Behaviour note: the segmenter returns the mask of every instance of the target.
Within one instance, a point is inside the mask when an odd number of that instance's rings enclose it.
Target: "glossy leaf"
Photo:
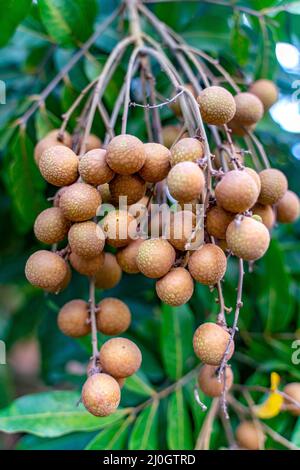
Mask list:
[[[167,438],[168,448],[171,450],[189,450],[193,448],[193,444],[192,429],[190,417],[188,411],[187,404],[184,399],[184,397],[182,389],[179,389],[171,395],[169,401],[168,406],[167,429]]]
[[[88,444],[85,449],[88,450],[119,450],[124,449],[127,439],[130,427],[134,418],[130,415],[128,418],[111,426],[108,427],[102,431],[92,440]]]
[[[154,400],[152,404],[142,410],[135,422],[130,438],[129,443],[129,450],[156,450],[158,447],[158,413],[159,401]]]
[[[1,0],[0,3],[1,14],[0,17],[0,47],[6,44],[14,33],[18,25],[25,17],[29,12],[32,0]]]

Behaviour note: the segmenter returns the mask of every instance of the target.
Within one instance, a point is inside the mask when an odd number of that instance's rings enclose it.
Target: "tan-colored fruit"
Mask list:
[[[261,182],[261,191],[259,195],[258,202],[265,205],[269,204],[270,205],[276,204],[284,195],[288,188],[288,183],[286,178],[284,174],[280,171],[276,169],[270,168],[271,169],[266,169],[260,172],[259,174]]]
[[[69,185],[75,182],[78,177],[78,168],[79,160],[77,155],[69,148],[62,145],[56,145],[48,148],[43,152],[39,160],[39,168],[41,173],[45,180],[55,186],[60,186]]]
[[[42,242],[48,244],[52,244],[57,243],[65,238],[67,234],[70,227],[70,223],[64,216],[60,208],[56,207],[51,207],[41,212],[36,219],[34,225],[34,232],[37,239]]]
[[[114,298],[105,298],[96,306],[98,307],[97,314],[97,328],[100,333],[107,335],[119,335],[126,331],[129,327],[131,322],[131,313],[128,307],[125,303],[118,299]]]
[[[146,157],[145,162],[143,166],[139,172],[140,175],[145,181],[154,183],[163,180],[167,175],[169,171],[170,167],[170,150],[163,145],[156,143],[145,143],[144,148]]]
[[[163,143],[167,148],[171,148],[174,143],[178,138],[181,132],[181,127],[177,125],[167,125],[169,126],[164,126],[162,129],[162,137]],[[180,138],[186,137],[188,133],[186,133]]]
[[[88,152],[94,149],[98,149],[101,147],[102,143],[100,139],[96,136],[94,134],[90,134],[87,138],[85,147],[85,151]]]
[[[172,147],[171,152],[171,156],[170,160],[171,166],[173,166],[181,162],[187,161],[191,161],[195,163],[199,160],[204,157],[204,147],[202,143],[198,140],[194,138],[188,138],[184,138],[179,141]]]
[[[178,97],[177,99],[170,104],[170,107],[176,116],[180,117],[182,116],[182,112],[180,104],[180,98]],[[188,83],[184,85],[186,89],[187,89],[192,93],[195,98],[196,96],[195,90],[193,86],[193,85]],[[187,96],[187,94],[184,95]]]
[[[262,257],[268,249],[270,241],[270,235],[268,230],[264,224],[250,217],[243,217],[242,220],[233,220],[228,227],[226,234],[226,240],[229,248],[233,253],[236,256],[248,261],[253,261]]]
[[[69,231],[68,236],[68,240],[72,251],[81,257],[91,258],[99,255],[103,250],[105,242],[105,236],[100,226],[92,221],[87,221],[73,224]]]
[[[248,175],[252,177],[257,186],[257,188],[260,194],[261,188],[261,183],[259,175],[255,170],[249,167],[245,167],[244,170]]]
[[[257,123],[263,116],[264,110],[262,103],[258,97],[250,93],[246,92],[238,93],[234,98],[236,106],[236,111],[233,120],[236,123],[241,126],[250,126]]]
[[[119,384],[114,378],[107,374],[103,373],[97,373],[90,376],[85,383],[82,390],[82,401],[86,409],[93,415],[102,417],[107,416],[115,412],[119,405],[121,396]]]
[[[270,230],[272,229],[275,223],[275,215],[272,206],[268,205],[262,205],[258,203],[252,208],[252,211],[253,215],[257,215],[261,217],[263,224]]]
[[[158,238],[157,239],[153,239],[145,240],[139,248],[137,258],[137,265],[140,271],[146,276],[150,278],[159,278],[165,275],[171,268],[175,261],[175,251],[171,244],[166,240]]]
[[[111,195],[113,204],[117,205],[121,204],[120,197],[127,198],[124,202],[124,204],[130,205],[135,203],[141,199],[145,193],[146,189],[146,182],[137,174],[132,175],[116,175],[109,185]]]
[[[62,291],[66,288],[67,288],[71,280],[72,274],[72,272],[70,266],[68,262],[66,262],[66,266],[67,270],[65,276],[63,280],[59,285],[57,291],[57,292],[61,292]]]
[[[239,444],[242,448],[249,450],[260,450],[265,438],[263,432],[251,421],[244,421],[239,424],[236,430],[236,437]]]
[[[178,250],[185,251],[187,243],[192,242],[193,231],[195,224],[196,219],[194,214],[190,211],[185,210],[183,211],[179,211],[171,214],[168,239],[171,244]]]
[[[159,298],[165,303],[172,306],[179,306],[184,304],[188,302],[192,296],[194,289],[194,285],[192,277],[186,269],[182,267],[178,267],[173,269],[169,272],[163,277],[156,282],[156,291]]]
[[[128,212],[125,210],[113,210],[106,215],[101,222],[102,229],[106,237],[107,242],[110,246],[117,247],[122,247],[128,245],[136,231],[137,225],[136,219]]]
[[[101,202],[101,198],[100,194],[97,189],[90,185],[83,183],[75,183],[69,187],[61,194],[59,205],[65,217],[70,220],[75,222],[79,222],[84,221],[90,219],[95,216],[100,206]]]
[[[59,329],[67,336],[76,338],[84,336],[91,332],[91,328],[89,318],[88,303],[79,299],[75,299],[68,302],[60,309],[57,320]]]
[[[102,202],[103,203],[111,203],[111,197],[109,185],[110,184],[106,183],[101,185],[97,188],[101,196]]]
[[[209,124],[218,125],[223,125],[227,123],[232,119],[235,114],[236,110],[236,106],[235,101],[231,93],[222,87],[216,86],[213,86],[206,88],[201,92],[197,98],[198,103],[200,107],[200,110],[203,121]]]
[[[34,151],[34,158],[37,165],[39,164],[39,161],[42,154],[45,150],[52,146],[59,145],[64,145],[70,148],[71,148],[72,144],[72,138],[68,132],[66,131],[64,132],[62,141],[59,141],[58,138],[59,133],[59,129],[58,129],[50,131],[44,138],[42,138],[36,145]]]
[[[167,178],[167,182],[170,193],[173,198],[181,202],[188,202],[198,198],[203,190],[205,184],[205,180],[203,172],[196,163],[192,162],[184,161],[186,162],[181,162],[175,165],[170,171]]]
[[[215,191],[217,202],[223,209],[233,213],[241,213],[251,208],[257,200],[259,192],[256,184],[253,178],[243,170],[232,170],[225,174],[221,180],[217,185]]]
[[[224,370],[222,373],[219,382],[217,373],[218,367],[205,364],[201,367],[200,372],[198,376],[198,383],[200,388],[207,396],[212,397],[219,397],[222,395],[224,387]],[[233,373],[231,367],[227,366],[225,370],[225,390],[229,391],[233,383]]]
[[[225,252],[228,250],[228,246],[226,240],[227,239],[220,239],[217,241],[217,245]]]
[[[259,79],[252,84],[249,88],[249,92],[257,96],[263,104],[265,112],[277,101],[278,97],[278,91],[277,87],[273,81],[265,79]]]
[[[93,185],[99,185],[107,183],[111,181],[114,176],[114,173],[111,169],[106,162],[106,150],[102,149],[93,149],[88,152],[80,158],[79,167],[79,173],[83,180],[87,183]]]
[[[92,258],[88,258],[79,256],[75,253],[71,253],[69,258],[72,266],[76,271],[83,275],[89,276],[93,276],[97,274],[99,270],[103,267],[104,263],[104,254],[103,252],[98,255]]]
[[[144,240],[142,239],[138,239],[131,242],[125,247],[119,250],[116,255],[118,263],[123,271],[131,274],[138,273],[139,269],[137,265],[137,256],[139,248]]]
[[[251,126],[245,126],[240,124],[234,119],[228,123],[228,126],[231,130],[234,135],[240,136],[244,136],[248,135],[248,132],[250,132],[254,130],[256,126],[256,124],[254,124]]]
[[[298,382],[293,382],[288,384],[284,387],[283,392],[285,393],[300,404],[300,383]],[[294,415],[296,416],[300,416],[300,407],[298,407],[285,397],[284,403],[289,411]]]
[[[105,372],[117,378],[125,378],[132,375],[140,368],[142,360],[142,355],[140,350],[136,344],[129,339],[117,337],[109,340],[104,343],[100,350],[99,357],[100,364]]]
[[[95,278],[95,285],[97,288],[110,289],[116,286],[121,280],[122,272],[121,268],[117,262],[116,258],[113,254],[109,253],[104,253],[104,263],[100,270],[96,273]]]
[[[126,175],[132,174],[137,172],[141,169],[145,162],[146,157],[144,145],[139,139],[134,136],[126,134],[121,134],[112,139],[107,148],[106,160],[112,170],[119,174]]]
[[[215,148],[214,153],[215,157],[213,161],[215,167],[218,169],[222,167],[222,155],[224,160],[227,165],[229,170],[233,170],[234,168],[233,162],[231,160],[231,155],[242,165],[243,165],[244,161],[244,157],[239,146],[235,144],[233,147],[234,147],[234,151],[233,156],[232,154],[231,147],[228,143],[224,142],[226,143],[222,144],[222,148]],[[227,168],[223,168],[224,171]]]
[[[65,281],[67,274],[67,265],[63,258],[57,254],[46,250],[39,250],[30,256],[26,263],[25,270],[25,274],[27,279],[32,285],[43,289],[46,291],[55,293],[61,290],[61,288]]]
[[[276,207],[277,215],[277,220],[282,223],[291,223],[297,220],[300,214],[300,204],[298,195],[288,189],[284,195],[279,201]]]
[[[229,333],[223,327],[211,322],[201,324],[194,333],[193,344],[195,354],[203,363],[215,366],[219,366],[222,360],[230,339]],[[227,358],[228,360],[232,357],[234,350],[234,343],[232,342]]]
[[[213,285],[222,279],[226,271],[227,263],[226,257],[223,251],[219,246],[210,243],[208,244],[202,245],[199,249],[193,252],[189,259],[188,266],[190,272],[192,276],[196,281],[206,285]]]
[[[206,228],[209,234],[210,235],[219,239],[226,239],[226,231],[231,221],[233,220],[234,216],[232,213],[226,211],[219,206],[215,206],[208,210],[206,218]]]

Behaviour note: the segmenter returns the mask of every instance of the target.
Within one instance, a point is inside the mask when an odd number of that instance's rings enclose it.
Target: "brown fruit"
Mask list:
[[[26,263],[25,270],[25,274],[27,279],[32,285],[43,289],[46,291],[56,293],[60,291],[66,279],[68,273],[67,269],[67,265],[63,258],[57,254],[46,250],[39,250],[30,256]]]
[[[203,190],[205,184],[205,180],[203,172],[196,163],[187,161],[181,162],[175,165],[170,171],[167,178],[167,182],[170,193],[172,197],[178,201],[183,202],[188,202],[198,198]]]
[[[83,275],[89,276],[93,276],[97,274],[99,270],[103,267],[104,263],[104,254],[103,252],[98,255],[92,258],[88,258],[79,256],[75,253],[71,253],[69,259],[72,266],[76,271]]]
[[[116,378],[125,378],[132,375],[140,368],[142,360],[142,355],[140,350],[136,344],[129,339],[117,337],[106,341],[100,349],[99,358],[100,363],[104,371]]]
[[[253,261],[262,257],[268,249],[270,241],[270,235],[268,230],[264,224],[255,220],[250,217],[243,217],[242,220],[233,220],[228,227],[226,234],[226,239],[229,250],[231,250],[234,255],[248,261]]]
[[[59,145],[64,145],[70,148],[72,147],[72,138],[68,132],[66,131],[64,132],[62,141],[58,140],[59,129],[56,129],[51,131],[36,144],[34,151],[34,158],[37,165],[39,164],[39,161],[42,154],[45,150],[52,146]]]
[[[66,262],[66,266],[67,270],[65,276],[63,280],[58,287],[58,290],[56,291],[60,292],[66,288],[67,288],[71,280],[72,274],[72,272],[69,263]]]
[[[171,244],[166,240],[160,238],[154,239],[145,240],[139,248],[137,258],[137,265],[140,271],[146,276],[150,278],[159,278],[165,275],[171,268],[175,261],[175,251]]]
[[[105,236],[100,226],[92,221],[86,221],[82,222],[73,224],[69,231],[68,235],[68,239],[72,252],[76,253],[80,257],[92,258],[99,255],[103,250],[105,242]]]
[[[145,162],[146,157],[144,145],[139,139],[134,136],[126,134],[121,134],[112,139],[107,148],[106,160],[111,169],[117,173],[123,175],[127,175],[135,173],[141,169]]]
[[[119,405],[121,396],[119,384],[114,378],[107,374],[103,373],[97,373],[90,376],[85,383],[82,390],[82,401],[86,409],[93,415],[102,417],[107,416],[115,412]]]
[[[284,387],[283,392],[285,393],[300,404],[300,383],[298,382],[293,382],[288,384]],[[285,397],[285,404],[288,410],[295,416],[300,416],[300,406],[298,407]]]
[[[236,111],[233,119],[234,123],[236,123],[241,126],[250,126],[256,124],[263,116],[264,110],[263,105],[259,98],[252,94],[247,92],[238,93],[234,98],[236,106]]]
[[[200,388],[207,396],[212,397],[219,397],[222,395],[224,387],[224,370],[222,373],[219,382],[217,374],[218,367],[205,364],[201,367],[200,372],[198,376],[198,383]],[[225,390],[229,391],[233,383],[233,373],[231,367],[227,366],[225,370]]]
[[[90,320],[89,322],[90,315],[89,317],[88,303],[82,300],[78,299],[74,299],[65,304],[60,310],[57,318],[58,324],[59,329],[67,336],[77,338],[85,336],[91,331]]]
[[[228,123],[228,126],[231,130],[234,135],[240,136],[244,136],[248,135],[248,132],[250,132],[254,130],[256,126],[256,124],[254,124],[251,126],[245,126],[240,124],[233,119],[233,120]]]
[[[193,279],[189,273],[184,267],[178,267],[173,269],[169,272],[163,277],[156,282],[156,292],[159,298],[165,303],[172,306],[179,306],[184,304],[188,302],[193,295],[194,287]]]
[[[261,182],[261,191],[259,195],[258,202],[265,205],[269,204],[270,205],[276,204],[284,195],[288,189],[288,185],[287,180],[284,174],[280,171],[276,169],[270,168],[271,169],[266,169],[260,172],[259,174]]]
[[[144,148],[146,157],[145,162],[143,166],[139,172],[139,174],[145,181],[154,183],[163,180],[167,175],[169,171],[170,167],[170,150],[163,145],[156,143],[145,143]]]
[[[118,299],[114,298],[104,298],[97,306],[98,309],[97,314],[97,328],[100,333],[107,335],[117,335],[121,334],[126,331],[129,327],[131,322],[131,314],[129,309],[125,303]]]
[[[264,441],[265,437],[262,431],[256,426],[254,422],[250,421],[244,421],[239,424],[236,430],[236,438],[240,446],[241,447],[248,450],[257,450],[261,449],[261,447]]]
[[[139,248],[144,240],[139,238],[140,239],[134,240],[125,247],[119,250],[116,255],[118,264],[124,272],[132,274],[140,272],[137,264],[137,256]]]
[[[186,161],[191,161],[195,163],[199,160],[204,157],[204,147],[202,143],[198,140],[194,138],[189,138],[184,138],[180,140],[172,147],[171,152],[171,157],[170,162],[172,167],[178,163]]]
[[[59,205],[65,217],[70,220],[75,222],[79,222],[84,221],[90,219],[95,216],[100,206],[101,202],[101,198],[100,194],[97,189],[90,185],[83,183],[75,183],[69,187],[61,194]]]
[[[291,223],[297,220],[300,214],[300,204],[299,200],[298,195],[288,189],[284,195],[279,201],[276,207],[277,220],[282,223]]]
[[[101,185],[97,188],[101,196],[102,202],[103,203],[111,203],[111,197],[109,185],[110,184],[106,183]]]
[[[278,97],[278,91],[277,87],[273,81],[265,79],[259,79],[252,84],[249,88],[249,92],[257,96],[263,104],[265,112],[277,101]]]
[[[218,169],[222,167],[222,155],[224,160],[227,164],[229,170],[233,170],[234,168],[233,162],[231,160],[231,153],[232,155],[231,146],[227,143],[226,142],[222,144],[222,148],[215,148],[214,153],[215,157],[213,161],[215,167]],[[235,144],[234,147],[234,151],[233,156],[242,166],[244,162],[244,157],[239,146]],[[227,168],[223,168],[224,171]]]
[[[187,243],[192,242],[191,238],[195,227],[195,222],[196,218],[193,212],[184,210],[185,211],[179,211],[171,214],[169,232],[168,241],[177,249],[185,252]]]
[[[272,229],[275,223],[275,215],[271,205],[262,205],[258,203],[252,208],[252,211],[253,215],[257,215],[261,217],[263,224],[270,230]]]
[[[53,244],[57,243],[65,238],[67,234],[70,227],[70,223],[64,216],[60,208],[56,207],[51,207],[41,212],[37,217],[34,224],[34,232],[37,239],[42,242],[48,244]]]
[[[87,183],[93,185],[99,185],[107,183],[111,181],[114,176],[114,173],[111,169],[106,162],[106,150],[100,148],[91,150],[81,157],[79,164],[79,173],[83,180]]]
[[[164,126],[162,129],[162,137],[163,143],[167,148],[171,148],[174,143],[177,139],[181,132],[181,127],[176,125],[167,125],[169,126]],[[182,137],[188,136],[186,132]]]
[[[198,327],[194,334],[193,343],[194,351],[197,357],[205,364],[216,366],[220,365],[229,342],[230,336],[226,330],[217,324],[211,322],[207,322]],[[232,357],[234,350],[234,343],[232,342],[227,358],[228,360]]]
[[[230,212],[237,213],[243,212],[251,208],[257,200],[259,192],[256,184],[253,178],[246,171],[240,170],[232,170],[225,174],[221,180],[217,185],[215,189],[215,194],[218,204],[224,209]]]
[[[104,253],[104,263],[100,270],[96,273],[95,278],[95,285],[97,288],[110,289],[116,286],[120,282],[122,274],[122,271],[114,255],[110,253]]]
[[[210,243],[201,246],[198,250],[193,252],[189,259],[188,263],[188,267],[190,272],[192,276],[196,281],[206,285],[213,285],[222,279],[226,271],[227,263],[226,257],[223,251],[219,246]]]
[[[259,175],[255,170],[249,167],[245,167],[244,170],[248,175],[252,177],[254,181],[257,186],[258,191],[260,194],[261,188],[261,183]]]
[[[205,88],[199,95],[197,99],[200,109],[201,114],[203,121],[208,124],[219,125],[223,125],[229,122],[233,117],[235,115],[236,107],[235,101],[231,93],[226,90],[225,88],[217,86],[210,86],[212,87]]]
[[[233,214],[226,211],[219,206],[215,206],[208,210],[206,217],[206,228],[209,234],[210,235],[219,239],[226,239],[226,231],[234,216]]]
[[[102,228],[107,240],[107,242],[110,246],[117,247],[122,247],[128,245],[132,239],[135,234],[137,226],[137,223],[135,219],[130,213],[125,210],[112,210],[102,219],[101,224]]]
[[[112,201],[114,205],[119,205],[120,201],[120,197],[128,198],[124,202],[124,204],[130,205],[135,203],[141,199],[144,195],[146,190],[146,185],[144,180],[138,175],[134,174],[135,175],[116,175],[109,185]]]
[[[90,134],[87,138],[87,139],[85,143],[85,151],[88,152],[95,149],[99,149],[101,147],[102,143],[100,139],[96,136],[94,134]]]
[[[78,168],[79,160],[77,155],[68,147],[61,145],[55,145],[46,149],[42,154],[39,160],[39,168],[41,173],[45,180],[55,186],[62,186],[69,185],[75,182],[78,177]]]

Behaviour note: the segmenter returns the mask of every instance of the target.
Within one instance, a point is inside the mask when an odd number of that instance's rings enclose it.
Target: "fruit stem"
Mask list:
[[[92,349],[92,354],[93,366],[96,367],[97,360],[99,355],[98,345],[97,332],[96,316],[95,293],[95,280],[92,276],[89,280],[89,301],[90,313],[91,327]]]

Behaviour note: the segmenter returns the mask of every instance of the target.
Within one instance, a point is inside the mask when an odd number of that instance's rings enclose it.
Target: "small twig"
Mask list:
[[[201,430],[197,439],[195,447],[195,450],[209,450],[210,442],[211,435],[214,421],[218,412],[219,406],[219,398],[214,398],[212,402],[209,410],[201,428]]]
[[[97,368],[96,367],[97,360],[99,355],[98,345],[97,332],[96,313],[95,296],[95,280],[92,276],[89,281],[89,306],[91,325],[92,347],[92,353],[93,367]]]

